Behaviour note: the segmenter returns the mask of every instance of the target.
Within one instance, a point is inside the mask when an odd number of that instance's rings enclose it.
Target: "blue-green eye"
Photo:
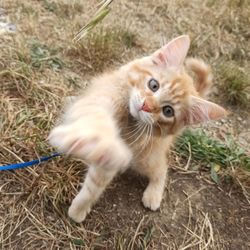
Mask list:
[[[156,92],[159,88],[159,84],[158,81],[152,78],[153,79],[150,79],[148,83],[148,87],[152,92]]]
[[[163,107],[163,112],[164,116],[169,117],[173,117],[174,115],[174,109],[169,105],[167,105]]]

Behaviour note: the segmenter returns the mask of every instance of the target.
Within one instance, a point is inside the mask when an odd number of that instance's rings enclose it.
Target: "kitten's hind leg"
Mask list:
[[[90,212],[92,206],[98,199],[105,189],[107,185],[111,182],[115,175],[119,172],[119,168],[111,168],[91,166],[90,167],[87,173],[86,178],[80,191],[77,196],[73,200],[68,212],[69,217],[70,217],[75,221],[79,223],[83,221],[88,213]]]

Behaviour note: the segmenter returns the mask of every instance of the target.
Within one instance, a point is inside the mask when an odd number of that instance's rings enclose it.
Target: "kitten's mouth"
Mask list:
[[[129,104],[129,111],[132,117],[134,117],[136,120],[147,123],[152,124],[152,120],[151,113],[152,115],[152,110],[148,104],[138,93],[134,91],[131,96]]]
[[[150,113],[152,112],[150,108],[146,102],[145,101],[141,107],[140,107],[139,111],[142,111]]]
[[[151,116],[152,111],[145,102],[137,109],[137,117],[136,115],[137,119],[138,119],[143,122],[146,123],[152,124],[152,118],[150,118]]]

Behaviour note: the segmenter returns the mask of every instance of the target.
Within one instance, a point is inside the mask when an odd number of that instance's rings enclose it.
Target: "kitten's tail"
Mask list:
[[[201,60],[193,58],[188,58],[185,63],[187,69],[193,72],[195,75],[196,80],[195,80],[194,84],[197,91],[200,95],[202,97],[206,97],[209,93],[210,89],[212,85],[212,78],[211,68]]]

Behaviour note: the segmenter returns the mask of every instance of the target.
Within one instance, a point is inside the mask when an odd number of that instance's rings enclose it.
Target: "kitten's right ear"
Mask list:
[[[180,67],[183,63],[187,54],[188,50],[190,46],[190,40],[188,35],[184,35],[176,38],[171,41],[153,54],[152,57],[153,62],[159,66],[170,67]]]

